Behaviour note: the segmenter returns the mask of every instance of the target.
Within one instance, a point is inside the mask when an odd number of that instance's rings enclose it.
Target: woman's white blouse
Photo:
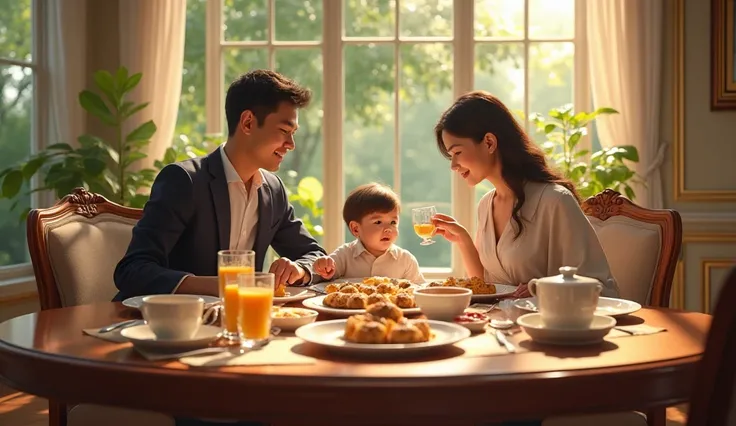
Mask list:
[[[577,274],[598,279],[604,286],[601,296],[618,297],[618,288],[611,274],[607,260],[596,234],[572,193],[560,185],[548,183],[526,183],[525,188],[526,200],[520,211],[524,227],[520,237],[513,239],[518,226],[512,218],[496,243],[492,211],[492,201],[496,190],[489,191],[480,201],[478,207],[478,229],[475,242],[485,273],[484,279],[489,282],[516,285],[528,283],[531,279],[557,275],[561,266],[573,266],[578,268]]]

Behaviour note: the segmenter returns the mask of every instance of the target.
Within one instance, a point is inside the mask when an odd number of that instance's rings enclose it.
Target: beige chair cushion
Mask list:
[[[610,266],[611,272],[619,287],[621,298],[632,300],[644,305],[649,303],[653,284],[661,250],[661,229],[658,225],[642,222],[623,216],[615,216],[603,221],[593,217],[588,217],[599,239]]]
[[[601,414],[570,416],[563,416],[546,419],[542,422],[542,426],[647,426],[646,416],[642,413],[630,411],[632,412],[607,413]]]
[[[116,293],[113,277],[115,267],[125,253],[132,237],[132,229],[137,220],[109,214],[101,214],[91,219],[74,214],[49,224],[45,230],[48,246],[48,254],[61,299],[62,306],[71,306],[106,301],[110,301]]]
[[[67,422],[67,426],[98,426],[102,425],[107,426],[175,426],[175,421],[171,416],[153,412],[89,404],[81,404],[73,407],[68,413]]]

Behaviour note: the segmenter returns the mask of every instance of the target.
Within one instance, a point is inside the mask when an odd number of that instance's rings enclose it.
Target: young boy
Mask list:
[[[423,283],[424,279],[416,259],[411,253],[393,244],[399,235],[398,227],[400,208],[400,202],[397,195],[387,186],[375,183],[359,186],[348,195],[343,210],[343,218],[356,240],[342,245],[327,257],[319,257],[313,265],[314,272],[325,279],[335,279],[343,277],[358,278],[377,276],[399,279],[407,279],[414,283]]]

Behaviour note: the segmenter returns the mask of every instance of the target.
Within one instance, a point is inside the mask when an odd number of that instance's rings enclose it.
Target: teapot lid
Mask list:
[[[560,284],[600,284],[599,280],[594,278],[576,275],[578,268],[570,266],[564,266],[559,268],[560,275],[552,276],[538,279],[537,281],[541,283]]]

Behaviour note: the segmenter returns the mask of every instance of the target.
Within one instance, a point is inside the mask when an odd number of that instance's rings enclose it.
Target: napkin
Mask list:
[[[280,336],[274,338],[269,344],[257,350],[246,351],[244,354],[235,354],[228,352],[219,353],[212,355],[193,356],[180,358],[179,361],[190,366],[201,367],[244,366],[287,365],[297,365],[312,364],[317,361],[313,358],[296,353],[292,349],[303,342],[301,339],[292,336],[286,337]]]
[[[494,334],[492,334],[494,331],[474,335],[459,342],[453,345],[464,350],[463,357],[476,357],[502,355],[509,354],[505,347],[499,344]],[[522,348],[514,338],[523,334],[519,333],[511,336],[505,336],[507,340],[516,346],[517,353],[528,351]]]
[[[645,324],[637,324],[639,325],[622,326],[618,326],[614,327],[607,336],[613,338],[617,337],[634,336],[647,335],[654,334],[665,331],[667,330],[665,328],[652,326]]]
[[[109,332],[103,333],[98,332],[103,327],[98,327],[96,328],[90,328],[82,330],[84,334],[104,340],[116,343],[124,343],[129,341],[121,335],[121,331],[126,327],[119,328]],[[132,325],[135,326],[143,324],[143,320],[138,321]]]

